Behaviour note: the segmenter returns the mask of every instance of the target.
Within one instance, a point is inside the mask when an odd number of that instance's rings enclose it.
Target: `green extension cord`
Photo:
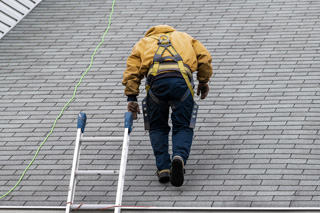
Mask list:
[[[103,44],[104,40],[105,37],[110,28],[112,15],[114,10],[115,0],[113,0],[111,11],[109,18],[108,26],[103,35],[102,40],[99,44],[95,49],[93,55],[92,54],[90,65],[81,77],[78,83],[75,87],[72,97],[62,109],[60,113],[54,122],[54,123],[49,134],[48,134],[44,140],[39,146],[33,158],[26,168],[23,172],[20,178],[13,188],[8,191],[8,192],[1,196],[0,195],[0,199],[6,196],[12,192],[20,183],[25,175],[25,174],[31,165],[32,165],[36,158],[41,148],[53,132],[57,122],[60,118],[68,105],[74,100],[77,90],[77,89],[81,83],[83,78],[84,78],[88,71],[90,70],[93,63],[94,57],[95,56],[97,51],[102,44]]]

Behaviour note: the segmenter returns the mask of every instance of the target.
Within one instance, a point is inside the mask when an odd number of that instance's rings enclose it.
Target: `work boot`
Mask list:
[[[157,173],[158,179],[160,183],[166,183],[170,181],[170,170],[168,169],[163,169],[165,170],[157,171]]]
[[[180,187],[183,184],[184,180],[184,174],[185,172],[184,167],[184,163],[183,159],[179,156],[175,156],[172,161],[171,176],[171,184],[176,187]]]

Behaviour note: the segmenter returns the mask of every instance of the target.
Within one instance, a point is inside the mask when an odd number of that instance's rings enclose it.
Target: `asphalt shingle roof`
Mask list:
[[[121,82],[126,60],[133,46],[151,26],[162,24],[168,24],[181,31],[185,31],[202,42],[213,55],[214,75],[210,84],[210,95],[203,101],[199,101],[200,108],[191,155],[186,168],[185,185],[177,189],[169,184],[160,184],[155,175],[154,158],[147,133],[143,128],[143,119],[136,120],[131,137],[127,173],[123,201],[123,205],[217,207],[319,207],[320,193],[319,139],[320,107],[319,85],[320,73],[319,37],[320,33],[320,2],[309,0],[161,0],[117,0],[111,27],[103,45],[99,49],[93,65],[80,86],[75,100],[67,109],[58,123],[54,132],[40,151],[39,155],[16,190],[0,201],[1,206],[62,206],[66,203],[76,131],[77,114],[82,111],[89,116],[85,136],[123,136],[123,117],[127,106]],[[0,41],[0,194],[4,194],[14,185],[33,156],[38,146],[49,132],[55,119],[72,95],[74,87],[89,64],[93,51],[100,41],[108,22],[112,0],[43,0],[34,10]],[[113,203],[115,199],[117,177],[80,177],[75,198],[80,203]],[[86,143],[82,152],[81,169],[117,169],[120,160],[121,142],[109,142],[104,144]],[[140,102],[145,95],[144,89],[139,97]]]

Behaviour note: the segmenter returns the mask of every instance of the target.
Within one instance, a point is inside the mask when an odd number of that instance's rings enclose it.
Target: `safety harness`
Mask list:
[[[169,33],[162,35],[158,38],[154,36],[149,36],[152,38],[159,40],[158,43],[158,48],[153,58],[153,65],[151,66],[147,75],[147,79],[150,79],[150,75],[154,77],[160,73],[167,71],[179,71],[182,75],[193,97],[194,95],[191,69],[190,69],[188,65],[184,64],[182,58],[173,47],[170,40],[169,39],[170,33]],[[165,50],[168,50],[169,52],[173,57],[169,56],[163,57],[162,56]],[[147,93],[149,90],[151,85],[148,85],[149,82],[147,82],[146,87]],[[165,61],[169,59],[170,59],[174,61],[175,62],[167,62]]]
[[[177,105],[185,101],[190,94],[194,97],[193,82],[192,74],[191,70],[188,65],[183,63],[183,59],[182,58],[173,47],[169,38],[170,34],[171,33],[167,33],[158,37],[154,36],[148,36],[157,40],[159,46],[154,56],[153,61],[153,65],[149,69],[147,76],[146,87],[147,95],[149,95],[154,102],[165,107],[169,104],[173,111]],[[168,72],[176,71],[180,72],[186,83],[189,89],[185,93],[180,100],[176,101],[170,101],[167,103],[157,98],[150,89],[155,76],[161,73]],[[147,97],[145,97],[142,102],[145,130],[150,130],[150,125],[149,116],[147,110]],[[194,102],[189,128],[194,128],[195,126],[198,109],[198,105]],[[173,57],[169,56],[163,57],[162,56],[165,50],[168,50]],[[171,59],[173,61],[168,62],[167,59]]]

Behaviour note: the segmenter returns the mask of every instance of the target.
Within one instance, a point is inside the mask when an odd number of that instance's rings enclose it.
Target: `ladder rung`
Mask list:
[[[71,209],[81,209],[79,210],[83,209],[90,210],[95,210],[107,208],[111,208],[115,206],[115,204],[72,204],[71,207]]]
[[[82,142],[100,142],[115,141],[123,141],[123,137],[81,137],[80,140]]]
[[[74,173],[76,173],[76,175],[114,175],[119,174],[119,171],[117,170],[78,170]]]

